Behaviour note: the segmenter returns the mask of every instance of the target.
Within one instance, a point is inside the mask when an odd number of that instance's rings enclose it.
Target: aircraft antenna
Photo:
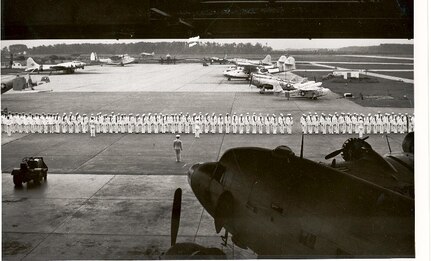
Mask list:
[[[302,134],[301,142],[301,146],[300,157],[302,160],[303,156],[303,152],[304,138],[304,134]]]
[[[391,153],[391,149],[388,137],[388,135],[385,135],[387,143],[389,149],[389,153]]]

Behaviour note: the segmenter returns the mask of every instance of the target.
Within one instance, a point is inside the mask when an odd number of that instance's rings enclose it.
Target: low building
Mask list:
[[[345,79],[347,79],[354,78],[359,79],[360,70],[334,70],[333,73],[334,76],[341,76]]]

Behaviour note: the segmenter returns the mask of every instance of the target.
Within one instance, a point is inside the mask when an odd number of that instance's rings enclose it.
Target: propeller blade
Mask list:
[[[360,139],[363,141],[367,140],[369,137],[370,136],[366,136],[366,137]]]
[[[343,150],[344,149],[340,149],[338,150],[337,150],[325,156],[325,159],[329,159],[334,157],[340,154]]]
[[[171,246],[175,245],[179,228],[181,212],[182,191],[181,188],[177,188],[174,195],[173,205],[172,209],[171,224]]]

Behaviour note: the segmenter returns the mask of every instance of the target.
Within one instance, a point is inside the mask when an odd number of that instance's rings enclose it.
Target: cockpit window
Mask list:
[[[209,176],[212,172],[213,174],[216,168],[216,165],[212,163],[213,164],[203,164],[200,168],[201,171],[205,173],[208,173]]]
[[[213,179],[220,183],[222,183],[223,175],[225,171],[225,167],[223,165],[219,164],[217,164],[216,168],[213,175]]]

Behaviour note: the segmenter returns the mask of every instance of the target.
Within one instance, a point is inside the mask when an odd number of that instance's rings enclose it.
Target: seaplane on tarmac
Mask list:
[[[324,159],[332,162],[317,162],[307,159],[304,155],[304,136],[302,136],[300,155],[295,154],[292,149],[286,146],[279,146],[273,149],[254,147],[241,147],[228,149],[216,162],[198,163],[190,167],[187,178],[193,192],[199,202],[214,220],[214,227],[217,234],[225,230],[221,237],[222,245],[226,246],[229,238],[238,247],[251,250],[261,258],[271,259],[294,258],[415,258],[415,209],[414,186],[414,132],[407,134],[402,143],[402,152],[392,152],[388,142],[389,154],[379,155],[366,140],[369,137],[347,139],[339,150],[329,153]],[[171,247],[163,257],[167,259],[213,259],[227,258],[220,248],[208,247],[190,242],[176,242],[180,222],[181,212],[182,189],[175,190],[171,224]],[[340,154],[343,160],[333,158]]]
[[[233,62],[236,66],[236,67],[229,68],[223,72],[223,75],[230,80],[233,78],[250,80],[250,76],[252,73],[265,74],[269,74],[290,71],[296,69],[295,60],[292,56],[287,57],[283,55],[278,60],[274,65],[271,61],[271,56],[267,55],[264,59],[260,61],[243,59],[233,59],[229,61]]]
[[[76,69],[84,69],[85,63],[83,62],[78,61],[74,61],[56,64],[54,65],[49,65],[45,64],[41,65],[37,63],[30,57],[27,60],[27,65],[25,71],[26,72],[45,72],[62,71],[66,73],[74,73]]]

